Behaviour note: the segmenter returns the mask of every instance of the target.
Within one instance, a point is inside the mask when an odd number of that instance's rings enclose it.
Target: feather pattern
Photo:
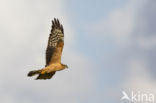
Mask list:
[[[51,32],[49,36],[48,45],[46,51],[46,66],[48,66],[49,65],[51,60],[54,56],[55,51],[56,53],[56,48],[59,40],[62,40],[60,41],[64,42],[64,32],[63,27],[60,23],[59,20],[54,18],[54,20],[52,20],[52,27]]]

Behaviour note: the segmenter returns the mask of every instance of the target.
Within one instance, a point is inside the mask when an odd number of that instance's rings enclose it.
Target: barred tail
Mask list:
[[[30,71],[27,76],[31,77],[32,76],[37,75],[35,74],[40,74],[41,72],[41,70],[32,70],[34,71]]]

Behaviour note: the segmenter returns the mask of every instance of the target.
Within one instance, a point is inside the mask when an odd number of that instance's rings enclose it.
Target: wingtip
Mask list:
[[[52,21],[52,28],[56,28],[61,29],[62,33],[64,33],[63,26],[60,22],[59,19],[54,17],[54,19]]]

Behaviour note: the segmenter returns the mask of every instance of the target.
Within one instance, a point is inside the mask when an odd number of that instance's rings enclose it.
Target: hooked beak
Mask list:
[[[68,68],[68,66],[65,67]]]

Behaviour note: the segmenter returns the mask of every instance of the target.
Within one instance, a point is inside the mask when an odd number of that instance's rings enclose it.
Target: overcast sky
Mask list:
[[[155,22],[156,14],[156,0],[84,0],[25,0],[0,0],[0,51],[1,49],[0,58],[1,64],[0,87],[0,102],[5,103],[82,103],[121,103],[122,91],[125,91],[129,93],[132,91],[139,91],[147,93],[153,93],[156,101],[156,62],[155,64],[156,58],[156,20]],[[57,72],[53,78],[45,81],[41,80],[35,81],[34,78],[28,78],[27,75],[28,71],[43,68],[45,64],[45,51],[47,44],[47,42],[51,27],[51,21],[54,17],[58,18],[63,25],[65,32],[65,44],[62,59],[62,63],[67,64],[70,69],[58,72]]]

